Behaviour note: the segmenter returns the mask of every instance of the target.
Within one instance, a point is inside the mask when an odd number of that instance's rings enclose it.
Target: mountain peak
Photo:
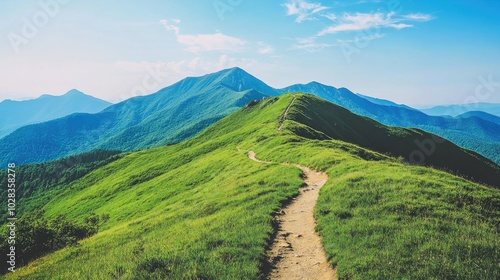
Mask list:
[[[251,90],[255,90],[261,93],[266,95],[273,96],[278,95],[277,90],[269,86],[251,74],[247,72],[241,68],[237,67],[227,69],[223,70],[216,73],[219,77],[217,81],[227,87],[239,92],[244,91]]]
[[[231,72],[242,72],[248,74],[248,72],[247,72],[241,68],[239,67],[234,67],[226,69],[225,68],[226,71]]]
[[[257,79],[241,68],[237,67],[232,67],[234,68],[229,68],[221,71],[219,72],[222,76],[229,77],[233,77],[233,76],[241,79],[245,79],[252,78]]]
[[[318,86],[324,86],[324,85],[316,81],[312,81],[307,84],[305,85]]]
[[[64,95],[72,96],[79,95],[87,95],[82,92],[76,89],[72,89],[70,90],[66,93]]]

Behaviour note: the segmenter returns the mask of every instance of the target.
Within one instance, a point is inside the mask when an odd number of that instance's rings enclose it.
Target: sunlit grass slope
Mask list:
[[[56,197],[44,207],[48,216],[66,215],[70,219],[82,219],[92,212],[110,215],[110,219],[102,226],[98,234],[82,242],[80,246],[63,249],[38,260],[8,277],[35,279],[66,279],[70,278],[87,279],[139,278],[148,279],[251,279],[259,276],[262,257],[272,232],[272,213],[279,208],[284,201],[294,195],[301,184],[300,171],[293,167],[259,164],[248,160],[245,150],[236,150],[239,143],[252,146],[258,136],[266,133],[275,134],[275,126],[283,107],[287,106],[287,99],[271,105],[272,110],[252,108],[237,113],[233,119],[223,120],[221,124],[223,129],[213,129],[186,143],[134,153],[95,171],[70,185],[67,190]]]
[[[294,116],[300,111],[312,124],[317,116],[314,112],[328,105],[310,95],[298,95],[281,132],[277,131],[281,116],[293,97],[289,94],[278,98],[269,99],[240,110],[219,122],[188,142],[134,153],[107,165],[72,183],[61,193],[43,207],[50,218],[64,213],[69,219],[82,220],[90,213],[109,214],[110,219],[102,225],[98,234],[85,240],[78,246],[64,249],[41,258],[6,278],[42,279],[258,279],[262,274],[262,258],[272,233],[272,213],[294,195],[302,183],[298,168],[277,164],[264,164],[251,161],[245,156],[249,150],[257,151],[257,157],[275,162],[293,162],[328,172],[330,178],[321,191],[315,214],[326,251],[341,279],[492,279],[500,277],[499,227],[500,190],[479,185],[441,171],[423,167],[410,166],[385,155],[330,138],[329,132],[319,127],[313,128]],[[301,106],[308,103],[310,115]]]

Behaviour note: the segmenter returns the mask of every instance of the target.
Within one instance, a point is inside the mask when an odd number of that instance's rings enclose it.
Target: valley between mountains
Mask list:
[[[421,130],[389,127],[309,94],[295,93],[263,98],[253,91],[236,100],[244,105],[211,125],[205,123],[197,128],[208,127],[194,137],[176,144],[129,152],[95,152],[51,162],[20,166],[18,171],[28,183],[19,189],[19,215],[28,221],[35,214],[39,222],[24,226],[18,239],[26,244],[46,244],[37,241],[40,236],[30,234],[44,228],[42,220],[57,234],[44,240],[48,245],[68,237],[57,221],[68,221],[67,225],[95,226],[98,230],[66,246],[51,250],[17,268],[16,272],[2,275],[6,279],[272,279],[279,274],[288,277],[297,267],[282,264],[272,256],[275,241],[284,238],[285,252],[278,253],[284,261],[291,256],[288,244],[299,251],[295,241],[306,236],[293,235],[304,223],[288,229],[284,221],[280,230],[277,222],[303,210],[310,214],[308,233],[316,235],[326,259],[315,262],[335,273],[339,279],[498,279],[500,275],[500,181],[500,166],[479,154],[462,148],[442,138],[427,166],[409,164],[407,157],[414,148],[414,139],[439,138]],[[62,169],[62,175],[54,182],[35,176],[43,171],[48,173]],[[319,180],[303,188],[313,175],[294,166],[299,165],[318,172]],[[292,203],[313,194],[318,196],[297,209]],[[29,248],[20,244],[18,253],[21,257]],[[147,106],[138,98],[134,106]],[[34,184],[45,187],[40,190],[28,187]],[[130,122],[142,118],[131,114]],[[124,111],[130,104],[120,104]],[[140,142],[145,139],[129,139]]]

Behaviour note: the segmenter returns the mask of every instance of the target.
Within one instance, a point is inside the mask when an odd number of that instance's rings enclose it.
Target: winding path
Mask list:
[[[278,131],[279,132],[281,133],[281,131],[287,116],[289,111],[297,97],[294,95],[292,100],[284,112],[282,116],[281,120],[279,124]]]
[[[321,244],[320,238],[314,229],[316,224],[313,215],[313,210],[318,197],[320,188],[325,184],[328,178],[326,173],[313,171],[306,167],[298,165],[294,165],[303,171],[305,179],[306,187],[301,188],[298,196],[276,216],[279,226],[278,231],[271,247],[267,252],[268,260],[272,265],[272,269],[269,275],[269,279],[283,279],[290,280],[294,279],[321,280],[337,279],[335,270],[330,267],[325,253]],[[271,163],[267,161],[258,160],[253,151],[249,151],[248,156],[251,160],[261,163]]]

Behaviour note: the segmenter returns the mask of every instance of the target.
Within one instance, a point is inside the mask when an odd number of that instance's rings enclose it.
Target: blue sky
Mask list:
[[[235,66],[239,66],[274,87],[282,87],[296,83],[315,81],[338,87],[346,87],[355,92],[410,105],[458,104],[474,101],[500,103],[500,2],[496,0],[471,1],[391,0],[320,1],[286,0],[253,1],[247,0],[154,0],[148,1],[114,0],[105,1],[53,0],[26,1],[4,0],[0,2],[0,99],[24,99],[45,94],[60,95],[73,88],[103,99],[115,102],[137,95],[152,93],[187,76],[197,76]]]

